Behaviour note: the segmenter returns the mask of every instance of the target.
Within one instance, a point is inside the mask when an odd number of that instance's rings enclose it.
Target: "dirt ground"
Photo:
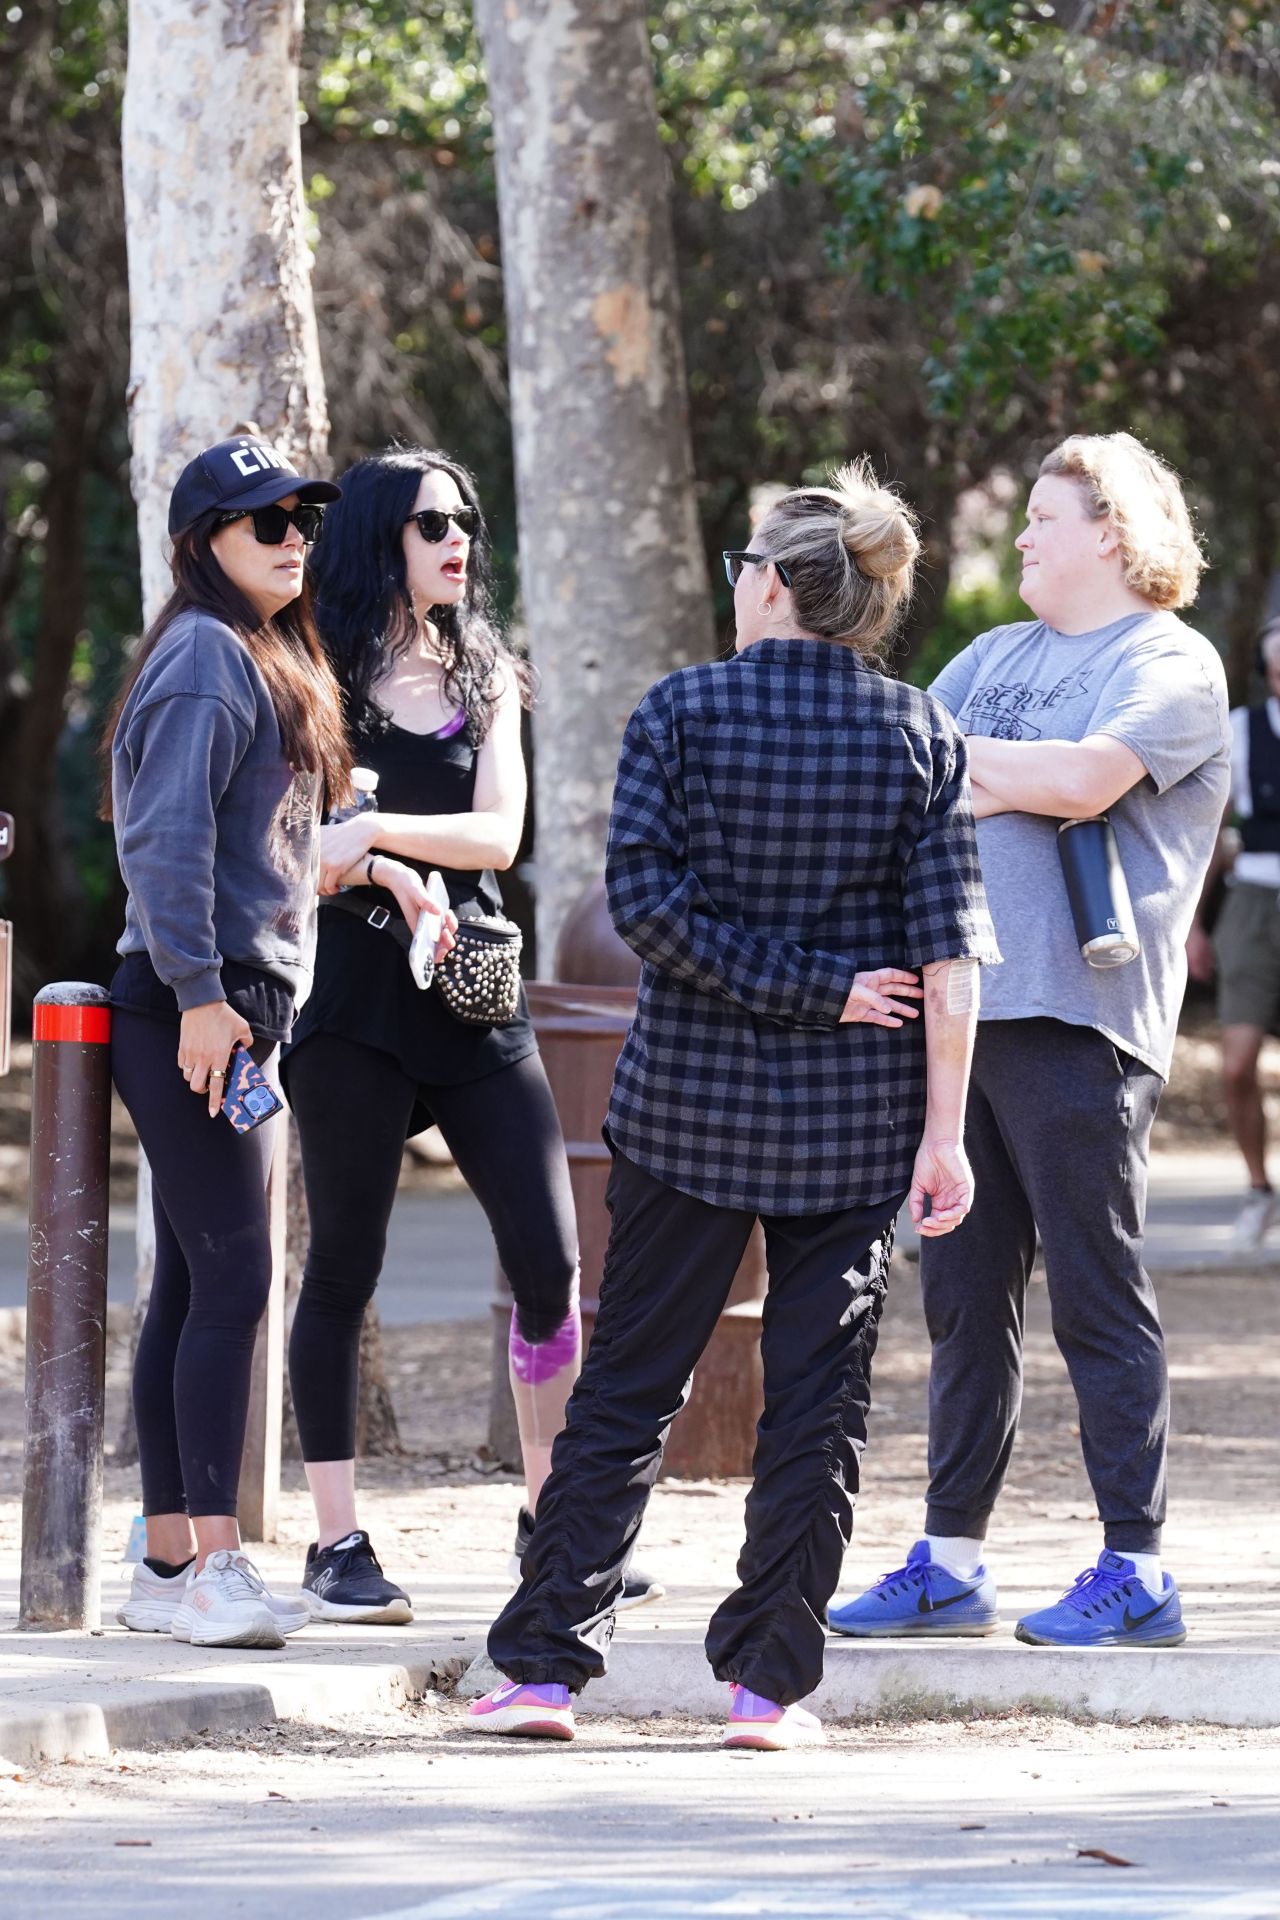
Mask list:
[[[427,1584],[441,1562],[482,1573],[507,1546],[520,1498],[516,1476],[496,1469],[484,1453],[489,1399],[490,1331],[485,1321],[397,1328],[388,1361],[404,1450],[400,1456],[361,1462],[360,1483],[369,1493],[384,1558],[407,1583]],[[1268,1563],[1280,1494],[1280,1421],[1276,1417],[1280,1284],[1271,1272],[1173,1276],[1160,1285],[1173,1385],[1170,1509],[1188,1525],[1211,1526],[1214,1510],[1230,1513],[1234,1525],[1259,1529]],[[925,1462],[928,1352],[915,1265],[897,1260],[876,1363],[871,1430],[854,1543],[872,1573],[918,1531]],[[1076,1405],[1048,1325],[1046,1289],[1035,1283],[1029,1303],[1025,1400],[1018,1448],[1000,1509],[1003,1523],[1046,1540],[1090,1521],[1095,1511],[1080,1457]],[[646,1556],[706,1557],[714,1579],[731,1568],[740,1536],[744,1482],[667,1482],[670,1497],[656,1502],[646,1523]],[[0,1547],[16,1545],[20,1516],[23,1376],[21,1351],[0,1348]],[[281,1545],[301,1557],[309,1537],[310,1507],[299,1462],[285,1466]],[[137,1467],[117,1465],[109,1455],[105,1479],[109,1556],[112,1528],[124,1528],[137,1498]],[[107,1423],[109,1441],[119,1432],[125,1404],[127,1353],[119,1337],[110,1350]]]

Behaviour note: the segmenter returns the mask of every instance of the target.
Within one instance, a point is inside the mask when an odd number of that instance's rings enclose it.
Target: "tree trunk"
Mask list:
[[[298,121],[298,62],[303,0],[131,0],[122,146],[129,266],[132,358],[128,396],[146,617],[153,617],[168,588],[164,549],[168,495],[180,469],[200,448],[228,435],[248,417],[292,458],[313,466],[325,458],[328,425],[306,243]]]
[[[537,835],[538,946],[545,974],[563,915],[600,868],[618,747],[627,716],[651,682],[675,666],[709,657],[713,644],[712,610],[696,509],[666,159],[660,147],[644,6],[629,0],[476,0],[495,124],[518,503],[521,584],[531,652],[542,679],[534,726]]]
[[[298,67],[303,11],[300,0],[130,0],[128,74],[121,127],[129,270],[132,357],[128,398],[146,619],[153,619],[170,586],[165,551],[168,496],[180,470],[202,447],[229,435],[247,420],[303,467],[322,471],[327,452],[328,420],[310,280],[298,126]],[[140,1258],[136,1315],[150,1291],[150,1265]],[[381,1426],[395,1425],[388,1398]],[[386,1398],[385,1377],[372,1384]]]

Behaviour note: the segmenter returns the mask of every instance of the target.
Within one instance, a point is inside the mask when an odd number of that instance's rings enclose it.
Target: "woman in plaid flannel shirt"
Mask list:
[[[603,1671],[615,1604],[665,1440],[758,1218],[763,1224],[770,1273],[762,1337],[765,1390],[737,1591],[715,1612],[706,1646],[715,1674],[734,1686],[727,1743],[780,1747],[821,1739],[820,1724],[798,1704],[821,1680],[826,1608],[848,1543],[895,1218],[905,1199],[923,1235],[949,1233],[972,1203],[961,1127],[977,1006],[977,962],[999,959],[979,874],[962,736],[930,697],[875,670],[883,646],[908,600],[918,543],[910,510],[861,465],[780,499],[758,528],[754,551],[726,554],[738,635],[733,659],[678,671],[649,691],[625,731],[610,829],[606,880],[613,923],[643,961],[636,1018],[618,1064],[609,1112],[611,1230],[596,1333],[555,1451],[521,1585],[489,1633],[489,1653],[509,1681],[471,1708],[476,1730],[572,1736],[571,1693]]]

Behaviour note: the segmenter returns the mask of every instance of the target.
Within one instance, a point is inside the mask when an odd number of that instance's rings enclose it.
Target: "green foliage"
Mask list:
[[[445,3],[407,10],[395,0],[315,0],[308,6],[303,85],[305,119],[318,131],[339,142],[361,140],[407,150],[421,162],[425,157],[444,167],[459,165],[484,173],[491,163],[491,124],[480,50],[470,6]]]
[[[1054,24],[1047,6],[928,3],[847,30],[841,51],[845,82],[829,113],[790,143],[785,163],[794,177],[816,171],[834,206],[829,242],[833,267],[857,274],[870,295],[910,309],[925,335],[923,370],[935,412],[957,419],[974,406],[999,408],[1027,385],[1077,401],[1113,378],[1117,364],[1152,360],[1160,350],[1171,282],[1194,260],[1219,276],[1245,276],[1280,230],[1280,187],[1273,92],[1252,84],[1251,65],[1274,62],[1280,42],[1269,9],[1153,6],[1120,12],[1133,25],[1105,42]]]

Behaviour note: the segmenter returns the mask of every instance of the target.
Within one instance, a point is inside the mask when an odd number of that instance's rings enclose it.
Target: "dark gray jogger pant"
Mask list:
[[[1155,1071],[1115,1048],[1099,1031],[1046,1018],[980,1022],[966,1120],[966,1145],[977,1183],[974,1209],[954,1233],[921,1246],[923,1305],[933,1347],[930,1382],[929,1487],[926,1528],[932,1534],[984,1537],[1012,1452],[1021,1403],[1025,1296],[1038,1231],[1044,1254],[1053,1330],[1078,1400],[1082,1451],[1109,1547],[1123,1553],[1158,1551],[1164,1513],[1169,1381],[1154,1291],[1141,1262],[1150,1133],[1163,1083]]]
[[[617,1153],[607,1190],[612,1222],[596,1330],[554,1449],[519,1587],[491,1629],[487,1646],[494,1663],[513,1680],[566,1684],[575,1691],[603,1672],[616,1603],[637,1529],[658,1473],[668,1427],[687,1397],[690,1375],[716,1325],[757,1216],[708,1204],[665,1185]],[[900,1194],[876,1205],[811,1216],[763,1218],[770,1281],[761,1326],[765,1405],[759,1426],[736,1591],[717,1609],[707,1636],[707,1653],[717,1677],[785,1704],[806,1696],[821,1680],[827,1603],[839,1579],[867,1431],[872,1366]]]

